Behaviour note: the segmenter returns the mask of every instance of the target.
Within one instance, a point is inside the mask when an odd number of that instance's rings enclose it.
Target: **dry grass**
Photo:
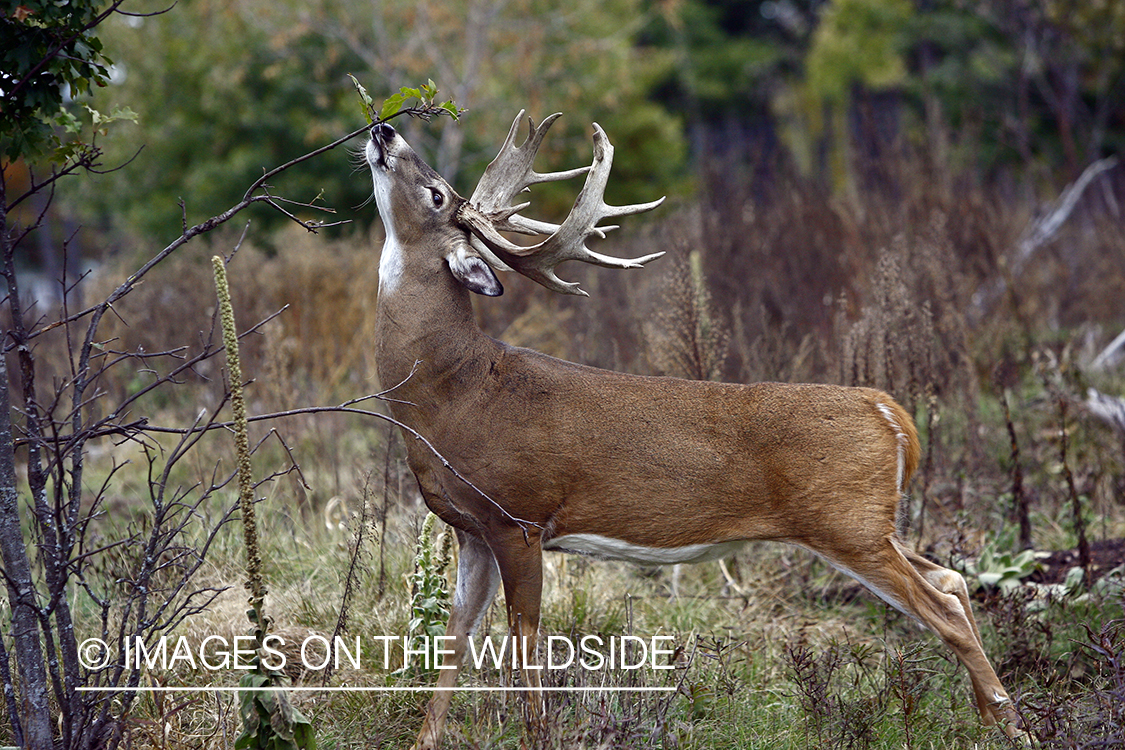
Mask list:
[[[739,580],[729,581],[715,562],[686,568],[678,581],[679,597],[669,595],[669,572],[560,556],[547,556],[543,635],[672,635],[674,671],[549,671],[545,684],[580,688],[609,685],[679,687],[673,694],[552,693],[548,696],[549,720],[539,739],[545,747],[810,747],[1005,747],[1001,738],[979,727],[964,672],[937,641],[804,552],[783,546],[754,544],[727,564]],[[1110,677],[1094,653],[1073,645],[1087,640],[1079,622],[1096,623],[1114,608],[1112,601],[1079,603],[1062,600],[1035,612],[1023,596],[993,600],[979,608],[989,648],[1031,720],[1054,726],[1037,713],[1045,700],[1063,708],[1075,731],[1090,731],[1088,695],[1104,695]],[[340,604],[350,540],[346,530],[311,524],[295,534],[274,520],[265,524],[267,575],[271,589],[267,607],[284,634],[331,633]],[[407,634],[409,553],[422,510],[408,498],[395,498],[395,510],[366,555],[362,603],[354,605],[349,636],[365,642],[364,668],[337,670],[328,684],[367,687],[423,687],[435,680],[435,673],[394,674],[381,667],[377,637]],[[314,693],[297,695],[296,702],[315,722],[322,748],[397,747],[410,743],[428,695],[424,693]],[[145,700],[137,712],[138,741],[153,740],[152,729],[163,726],[162,747],[226,748],[240,726],[229,695]],[[515,694],[458,694],[451,713],[449,746],[515,747],[521,743],[520,700]],[[213,562],[231,589],[213,611],[192,620],[185,633],[194,641],[215,633],[229,637],[246,632],[244,595],[239,585],[239,549],[221,548]],[[156,684],[233,684],[237,674],[183,670],[175,674],[153,674]],[[506,671],[467,669],[460,684],[480,687],[512,684]],[[499,598],[485,619],[483,633],[498,641],[507,630]],[[386,552],[388,586],[377,595],[379,548]],[[320,685],[319,675],[304,674],[302,685]]]
[[[599,366],[734,380],[769,379],[866,383],[889,389],[916,413],[928,450],[913,496],[920,545],[940,560],[976,556],[985,542],[1012,549],[1010,441],[995,389],[1009,392],[1038,548],[1065,548],[1075,543],[1057,444],[1060,424],[1041,371],[1046,365],[1056,392],[1079,403],[1088,383],[1121,394],[1125,380],[1114,372],[1084,372],[1089,356],[1125,326],[1118,293],[1125,289],[1125,249],[1107,198],[1095,197],[987,315],[973,316],[974,291],[996,273],[1035,207],[992,197],[986,185],[954,175],[935,181],[903,164],[895,200],[875,191],[850,205],[785,169],[730,165],[707,172],[699,199],[616,241],[616,255],[669,251],[648,270],[625,274],[567,268],[593,295],[587,300],[557,298],[529,283],[506,278],[506,297],[479,303],[482,326],[505,339]],[[673,679],[650,672],[630,679],[672,680],[680,692],[635,701],[590,693],[554,697],[546,745],[561,747],[960,747],[1003,743],[978,728],[962,672],[938,645],[816,561],[786,547],[754,546],[728,564],[729,579],[716,563],[687,568],[670,599],[670,572],[549,557],[544,612],[545,633],[671,634],[680,650]],[[302,469],[261,487],[271,612],[280,628],[332,633],[339,613],[355,515],[365,498],[375,505],[380,535],[366,550],[350,631],[364,638],[405,633],[410,608],[404,584],[421,510],[411,477],[382,423],[321,414],[275,424],[289,451],[271,438],[255,456],[258,467],[285,465],[290,451]],[[243,329],[289,305],[242,348],[252,413],[334,401],[375,391],[373,349],[378,237],[356,237],[328,242],[294,232],[275,238],[271,252],[243,246],[229,270],[236,314]],[[1080,646],[1121,613],[1118,599],[1038,603],[991,598],[981,612],[990,650],[1037,728],[1057,727],[1054,742],[1096,731],[1097,701],[1112,695],[1113,665]],[[223,244],[184,251],[130,296],[103,332],[116,348],[159,352],[212,337],[213,295],[207,260]],[[326,747],[402,746],[416,731],[425,694],[318,694],[299,698]],[[1070,410],[1070,463],[1094,539],[1125,535],[1120,442],[1077,408]],[[212,696],[145,700],[134,716],[136,747],[228,747],[239,721],[230,701]],[[451,746],[514,747],[521,741],[516,698],[489,694],[457,696],[451,721]],[[245,624],[237,534],[212,551],[208,583],[231,587],[220,601],[183,630],[190,639],[243,632]],[[162,423],[181,424],[222,400],[223,379],[214,361],[183,386],[152,395],[136,407]],[[205,441],[179,481],[189,487],[223,459],[226,444],[218,437]],[[414,677],[365,670],[336,673],[333,684],[419,685]],[[112,485],[113,508],[136,515],[139,480],[125,472]],[[103,383],[113,397],[128,393],[151,375],[136,370],[110,374]],[[96,475],[130,448],[97,447],[89,474]],[[499,603],[485,622],[496,637],[505,629]],[[507,676],[486,672],[466,677],[472,683],[500,684]],[[582,673],[557,676],[581,687],[593,678]],[[105,268],[101,284],[112,287],[121,270]],[[152,678],[191,681],[188,672]]]
[[[239,331],[244,331],[284,309],[283,313],[241,345],[248,369],[264,386],[258,396],[271,409],[289,408],[298,400],[374,389],[373,351],[379,239],[366,237],[328,243],[295,227],[272,239],[275,250],[266,251],[244,242],[230,265],[230,283]],[[116,317],[107,321],[100,332],[118,350],[158,352],[187,345],[190,352],[215,335],[212,321],[215,305],[210,259],[213,254],[229,255],[237,237],[194,245],[162,264],[115,309]],[[119,283],[129,260],[102,269],[86,293],[101,298]],[[221,384],[216,360],[196,373],[200,380]],[[106,382],[124,391],[131,387],[128,377],[139,373],[125,373]]]

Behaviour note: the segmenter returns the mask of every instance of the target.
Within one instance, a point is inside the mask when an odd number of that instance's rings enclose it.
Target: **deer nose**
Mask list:
[[[378,123],[372,127],[372,134],[377,137],[384,140],[391,140],[395,135],[395,131],[393,127],[385,123]]]

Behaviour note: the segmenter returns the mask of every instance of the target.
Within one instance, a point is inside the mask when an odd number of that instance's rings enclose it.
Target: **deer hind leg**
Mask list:
[[[415,744],[415,750],[433,750],[440,745],[458,673],[469,645],[469,639],[476,630],[488,607],[494,599],[500,580],[496,559],[483,539],[457,529],[459,556],[457,578],[453,604],[445,634],[454,638],[452,652],[442,666],[455,668],[441,670],[435,691],[427,707],[424,723]]]
[[[882,599],[917,620],[943,640],[969,672],[977,705],[985,725],[1003,721],[1005,731],[1010,737],[1020,734],[1018,716],[1012,707],[1011,702],[984,652],[979,632],[972,614],[966,585],[962,577],[955,572],[941,567],[904,548],[895,539],[887,539],[884,547],[876,555],[852,556],[845,560],[821,553],[836,567],[858,579]]]
[[[956,596],[964,609],[966,615],[978,644],[983,651],[983,644],[977,624],[973,615],[967,586],[963,576],[955,571],[943,567],[925,558],[911,550],[900,546],[899,550],[922,577],[940,592]]]
[[[956,596],[971,627],[981,656],[994,678],[995,674],[984,653],[983,643],[978,626],[973,615],[968,589],[964,577],[959,573],[936,564],[913,551],[895,544],[896,548],[902,553],[924,580],[943,594]],[[1005,691],[1001,686],[999,693],[989,694],[978,689],[976,678],[973,682],[978,708],[988,724],[1000,720],[1010,737],[1020,734],[1021,721]]]

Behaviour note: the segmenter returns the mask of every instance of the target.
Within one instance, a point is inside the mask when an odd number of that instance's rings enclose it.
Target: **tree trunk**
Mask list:
[[[5,692],[16,743],[28,750],[49,750],[52,746],[51,720],[48,702],[47,680],[39,636],[37,605],[18,509],[19,497],[16,481],[14,445],[11,428],[7,370],[4,357],[0,352],[0,546],[11,613],[11,636],[19,673],[20,706],[15,705],[15,686],[10,670],[5,668],[3,676]]]

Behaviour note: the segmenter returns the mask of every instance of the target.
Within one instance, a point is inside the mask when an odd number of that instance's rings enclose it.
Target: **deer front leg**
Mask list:
[[[504,588],[510,635],[514,642],[515,652],[525,685],[531,689],[523,703],[525,725],[533,745],[537,745],[536,739],[543,731],[545,714],[541,684],[542,665],[538,663],[537,647],[542,589],[542,551],[538,535],[529,533],[526,538],[522,529],[512,527],[502,540],[494,540],[493,546]]]
[[[415,750],[435,750],[440,744],[458,673],[469,644],[469,639],[476,630],[484,614],[494,597],[500,581],[496,560],[488,545],[480,538],[457,528],[456,532],[459,544],[459,559],[455,594],[446,634],[454,638],[452,653],[447,661],[443,662],[441,670],[436,688],[427,708],[424,722],[415,744]]]

